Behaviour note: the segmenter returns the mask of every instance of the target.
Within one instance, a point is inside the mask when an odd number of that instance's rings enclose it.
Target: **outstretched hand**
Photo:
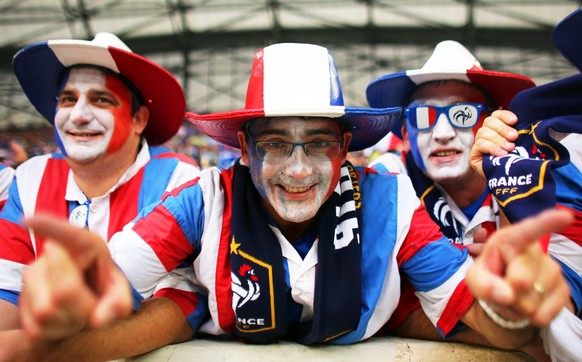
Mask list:
[[[562,210],[550,210],[499,230],[489,238],[482,252],[468,272],[466,281],[469,288],[475,297],[486,302],[506,319],[513,321],[527,319],[534,325],[540,327],[546,327],[566,304],[570,294],[569,288],[562,275],[560,267],[549,255],[545,254],[538,240],[546,234],[562,229],[572,223],[573,217],[569,212]]]
[[[27,225],[46,238],[42,255],[28,267],[23,276],[23,288],[20,301],[21,324],[30,339],[59,339],[74,334],[86,326],[96,327],[104,325],[113,320],[131,314],[132,299],[129,283],[110,257],[106,244],[100,237],[86,230],[75,227],[62,220],[46,215],[39,215],[26,220]]]
[[[515,148],[514,142],[518,137],[518,132],[512,126],[516,124],[518,120],[516,115],[510,111],[506,110],[497,110],[484,120],[483,126],[477,131],[474,144],[471,150],[470,161],[472,168],[482,176],[484,177],[484,173],[482,167],[482,159],[483,155],[492,155],[498,157],[505,156]]]

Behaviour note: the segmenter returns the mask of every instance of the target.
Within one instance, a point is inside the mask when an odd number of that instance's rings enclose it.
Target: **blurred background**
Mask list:
[[[422,67],[438,42],[448,39],[458,40],[472,51],[486,69],[519,73],[530,77],[540,85],[577,72],[552,45],[550,32],[560,20],[582,5],[582,1],[558,0],[116,0],[0,0],[0,161],[15,165],[34,155],[55,151],[53,130],[28,102],[12,72],[11,61],[17,50],[29,43],[51,39],[92,39],[98,31],[115,32],[133,51],[149,58],[172,72],[184,87],[189,110],[204,113],[243,108],[247,82],[254,53],[258,48],[277,42],[308,42],[326,46],[332,51],[339,71],[346,106],[366,106],[365,89],[370,81],[384,74]],[[172,149],[194,157],[202,167],[228,163],[237,155],[237,150],[222,146],[202,135],[185,122],[178,135],[167,143]],[[351,156],[356,163],[364,163],[394,145],[387,139],[370,149]]]

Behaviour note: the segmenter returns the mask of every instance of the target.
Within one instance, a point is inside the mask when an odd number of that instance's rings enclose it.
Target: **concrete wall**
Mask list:
[[[180,344],[172,345],[159,349],[146,355],[130,360],[137,362],[154,362],[163,361],[172,362],[195,361],[225,362],[266,361],[288,361],[292,362],[315,361],[348,361],[353,362],[376,361],[448,361],[534,361],[524,354],[516,352],[509,352],[455,343],[432,342],[392,337],[376,337],[362,343],[345,346],[337,346],[329,345],[310,347],[287,342],[280,342],[269,346],[247,345],[234,341],[196,340]]]

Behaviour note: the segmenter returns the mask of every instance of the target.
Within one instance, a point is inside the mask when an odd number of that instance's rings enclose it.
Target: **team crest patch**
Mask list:
[[[241,244],[236,242],[233,235],[230,245],[230,249],[232,288],[232,307],[236,316],[236,328],[241,331],[248,332],[262,332],[276,328],[274,292],[273,294],[273,269],[271,265],[260,260],[250,255],[241,249]]]
[[[488,177],[488,184],[489,188],[501,207],[513,209],[521,213],[539,209],[544,200],[552,200],[549,196],[554,194],[555,188],[553,181],[549,176],[550,170],[549,163],[561,159],[558,151],[548,144],[541,142],[536,135],[535,131],[538,123],[527,129],[519,131],[519,145],[508,155],[501,157],[490,156],[485,158],[483,164],[484,170]]]

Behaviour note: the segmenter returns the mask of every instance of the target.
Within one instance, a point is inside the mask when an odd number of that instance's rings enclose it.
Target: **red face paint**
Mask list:
[[[124,145],[132,131],[133,119],[131,109],[131,95],[125,84],[118,78],[111,74],[106,74],[106,89],[114,95],[119,102],[119,106],[112,109],[112,113],[115,120],[115,124],[113,133],[107,149],[107,154],[112,154],[118,151]]]

